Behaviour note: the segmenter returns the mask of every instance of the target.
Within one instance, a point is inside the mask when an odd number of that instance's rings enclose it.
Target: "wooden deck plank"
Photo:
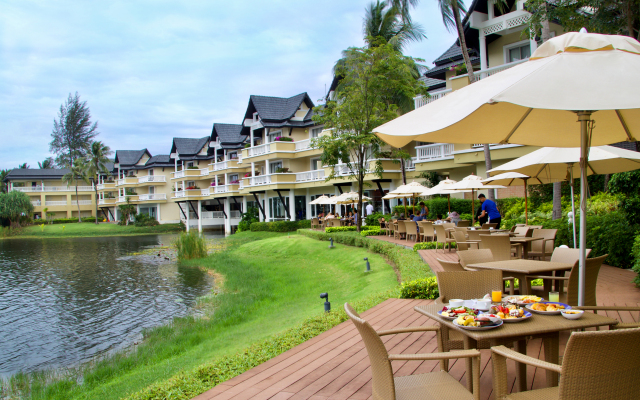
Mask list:
[[[198,396],[196,400],[253,399],[295,400],[302,399],[324,400],[329,399],[371,399],[371,373],[369,359],[358,332],[349,320],[324,333]],[[436,323],[415,312],[412,307],[419,304],[429,304],[427,300],[390,299],[360,314],[377,330],[406,326]],[[597,289],[598,305],[640,306],[640,291],[631,282],[634,276],[633,272],[603,265],[600,272]],[[382,339],[390,353],[429,353],[438,351],[434,333],[428,332],[384,336]],[[392,366],[396,376],[431,372],[440,368],[437,361],[393,361]],[[492,399],[492,364],[489,350],[482,350],[480,386],[482,399]],[[435,271],[442,270],[436,259],[457,261],[457,252],[422,250],[418,252],[425,262]],[[527,388],[546,387],[545,371],[528,367],[527,372]],[[466,380],[466,370],[464,361],[451,360],[450,373],[464,384]],[[527,342],[527,354],[542,359],[544,353],[541,339],[534,339]],[[640,318],[636,312],[608,312],[603,314],[614,316],[624,322],[637,322]],[[512,362],[508,362],[509,389],[515,388],[515,376]],[[559,353],[563,352],[570,333],[562,332]]]

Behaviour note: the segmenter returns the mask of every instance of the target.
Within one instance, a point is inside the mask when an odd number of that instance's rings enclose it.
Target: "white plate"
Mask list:
[[[520,318],[517,318],[503,319],[501,320],[505,323],[516,323],[524,321],[532,317],[532,314],[529,312],[525,310],[524,312],[524,316]]]
[[[453,324],[463,329],[480,331],[483,330],[488,330],[499,327],[503,325],[503,320],[496,318],[499,322],[499,324],[495,325],[479,327],[478,327],[459,325],[455,319],[453,322]]]
[[[534,304],[530,304],[526,306],[526,309],[534,313],[545,315],[560,315],[561,311],[560,310],[556,311],[549,311],[551,312],[534,310],[530,307]],[[555,302],[546,302],[542,301],[538,303],[549,304],[557,304],[566,307],[563,309],[568,310],[572,308],[571,306],[563,303]]]
[[[456,319],[459,315],[452,316],[448,317],[441,316],[442,310],[437,312],[440,317],[445,319],[452,320]],[[449,305],[450,304],[446,304],[442,306],[445,307],[450,308]]]
[[[521,298],[525,296],[507,296],[502,299],[503,304],[504,303],[509,303],[508,299],[514,298],[519,300]],[[525,305],[532,304],[534,303],[523,303],[519,301],[518,301],[514,304],[522,305],[527,306]],[[543,297],[542,299],[540,296],[540,300],[537,302],[543,302],[545,301]]]

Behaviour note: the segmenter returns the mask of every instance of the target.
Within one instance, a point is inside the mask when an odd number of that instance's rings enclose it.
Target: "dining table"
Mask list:
[[[523,259],[513,259],[515,260],[494,261],[490,262],[469,264],[468,268],[480,270],[501,270],[505,276],[512,276],[520,281],[520,295],[526,295],[531,294],[531,289],[526,283],[526,275],[542,275],[551,276],[554,271],[569,271],[573,268],[574,264],[568,263],[554,262]],[[544,293],[548,293],[552,287],[552,281],[544,279]]]
[[[437,312],[442,310],[443,305],[434,303],[427,305],[415,306],[414,310],[438,322],[441,326],[447,328],[442,331],[443,335],[451,329],[461,332],[465,349],[476,349],[478,341],[489,341],[492,346],[504,341],[513,339],[514,349],[518,352],[526,355],[528,337],[541,338],[543,342],[545,361],[559,365],[559,339],[561,331],[575,330],[598,327],[611,326],[618,324],[617,320],[598,314],[585,312],[582,317],[576,320],[569,320],[560,315],[548,315],[534,314],[526,320],[515,323],[504,323],[496,328],[485,330],[471,330],[462,328],[456,325],[452,321],[440,316]],[[519,392],[526,391],[526,364],[516,362],[516,386]],[[558,373],[546,370],[546,381],[548,387],[557,386],[559,378]],[[471,379],[471,359],[466,364],[467,388],[472,391],[473,383]]]
[[[513,244],[522,244],[523,257],[525,260],[528,259],[528,253],[530,245],[530,243],[538,240],[542,240],[545,238],[541,237],[530,237],[516,236],[512,236],[514,237],[510,237],[510,242]]]

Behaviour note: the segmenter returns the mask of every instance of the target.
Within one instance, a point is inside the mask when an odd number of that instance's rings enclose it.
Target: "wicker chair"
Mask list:
[[[536,257],[542,260],[546,260],[546,257],[552,253],[554,248],[557,229],[532,229],[532,237],[540,237],[544,240],[540,240],[531,242],[531,249],[528,253],[528,255],[531,259]]]
[[[345,311],[360,333],[370,360],[372,377],[372,399],[377,400],[412,399],[423,399],[428,392],[430,399],[480,399],[479,382],[480,354],[479,350],[469,350],[446,353],[442,352],[442,342],[438,326],[426,326],[403,328],[381,331],[376,332],[367,321],[361,318],[349,304],[345,302]],[[389,354],[380,337],[386,335],[405,333],[421,332],[434,331],[438,342],[438,352],[425,354]],[[392,360],[440,360],[440,371],[424,374],[393,377]],[[473,393],[469,392],[466,388],[447,372],[444,360],[461,358],[472,359],[472,371]]]
[[[587,259],[585,265],[585,283],[584,306],[596,306],[596,287],[598,275],[602,264],[608,255],[604,255],[596,258]],[[567,293],[560,293],[560,302],[574,306],[578,305],[579,268],[576,264],[572,269],[569,277],[547,276],[526,276],[526,283],[530,288],[532,279],[540,279],[563,280],[568,281]]]
[[[445,245],[447,245],[450,252],[451,250],[451,243],[456,241],[455,240],[455,239],[448,238],[444,227],[443,224],[436,224],[434,226],[436,234],[436,242],[438,243],[442,243],[443,245],[443,254]]]
[[[458,227],[470,227],[471,225],[471,221],[469,220],[459,220],[457,224]]]
[[[403,220],[399,220],[397,221],[398,225],[397,230],[395,230],[394,234],[394,238],[401,239],[399,240],[406,239],[406,228]]]
[[[467,241],[467,239],[462,231],[456,230],[453,233],[457,248],[458,251],[463,251],[468,250],[472,247],[478,249],[479,243],[474,241]]]
[[[311,227],[312,229],[316,229],[320,228],[320,223],[317,217],[315,218],[313,218],[311,222]]]
[[[535,230],[536,229],[541,229],[544,227],[541,225],[525,225],[528,227]]]
[[[382,218],[378,219],[378,220],[380,227],[380,231],[386,233],[388,229],[389,223],[388,223]]]
[[[475,271],[475,270],[466,266],[473,264],[489,262],[495,261],[492,253],[490,249],[479,249],[481,250],[476,250],[458,251],[457,254],[459,258],[460,263],[465,270],[471,271]],[[503,276],[504,287],[503,289],[506,293],[506,282],[510,283],[508,290],[509,294],[512,295],[514,294],[515,286],[515,278],[507,276],[508,277]]]
[[[464,267],[459,263],[461,262],[455,262],[438,259],[437,260],[440,264],[445,272],[462,272],[466,271]]]
[[[533,358],[500,346],[492,348],[493,380],[493,391],[497,400],[539,399],[578,400],[638,399],[640,391],[640,381],[637,377],[640,367],[640,329],[624,329],[609,331],[589,331],[572,333],[567,343],[561,366]],[[507,376],[507,359],[559,373],[561,377],[558,386],[518,393],[507,394],[510,382]]]
[[[581,306],[573,307],[573,309],[579,309],[589,311],[593,311],[596,313],[599,311],[619,311],[632,312],[636,311],[640,312],[640,307],[616,306]],[[638,322],[628,323],[624,323],[622,322],[610,327],[609,329],[621,329],[640,328],[640,319],[638,319]]]
[[[533,229],[532,228],[523,226],[524,227],[516,227],[516,229],[512,232],[518,237],[531,237]]]
[[[580,250],[578,249],[558,247],[553,250],[550,261],[555,262],[565,263],[574,265],[574,267],[578,264],[579,260],[579,256]],[[557,292],[563,292],[563,287],[564,279],[556,280],[558,287]],[[556,271],[552,276],[564,277],[564,271]],[[586,249],[586,257],[589,257],[591,249]]]
[[[403,221],[405,226],[406,234],[406,240],[409,240],[409,237],[413,236],[414,237],[414,241],[417,242],[418,240],[418,230],[416,222],[409,220],[405,221]]]
[[[468,230],[467,232],[468,240],[480,241],[481,240],[480,235],[485,233],[482,232],[477,230]]]
[[[484,223],[481,228],[484,229],[488,229],[492,228],[496,229],[497,227],[497,223]]]
[[[456,224],[452,222],[443,222],[443,224],[442,224],[445,229],[452,229],[456,227]]]
[[[504,261],[512,259],[511,254],[515,249],[517,259],[521,250],[521,244],[512,245],[507,234],[497,234],[495,235],[480,235],[481,240],[480,249],[490,249],[494,257],[494,261]]]
[[[395,225],[393,221],[388,221],[387,224],[388,227],[387,232],[388,236],[394,236],[395,238]]]
[[[434,227],[432,222],[422,221],[418,222],[418,224],[420,227],[420,234],[422,238],[422,241],[427,241],[427,238],[431,238],[432,242],[435,238],[435,232]]]

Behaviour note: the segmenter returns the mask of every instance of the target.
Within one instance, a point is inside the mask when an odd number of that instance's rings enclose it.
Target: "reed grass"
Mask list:
[[[180,261],[203,258],[207,256],[207,248],[205,238],[194,231],[187,233],[181,233],[179,237],[173,243],[177,250],[177,256]]]

